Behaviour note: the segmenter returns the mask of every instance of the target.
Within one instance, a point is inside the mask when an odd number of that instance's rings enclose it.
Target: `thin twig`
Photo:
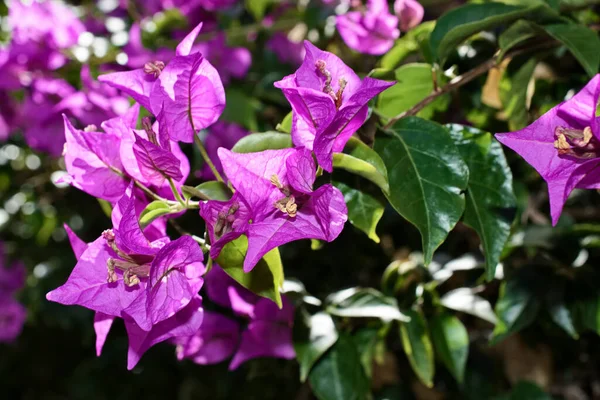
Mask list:
[[[211,160],[202,142],[196,133],[195,135],[194,133],[194,140],[204,160],[208,165],[214,175],[218,181],[223,182],[224,182],[223,178],[222,177]]]
[[[494,68],[498,67],[505,59],[512,58],[521,54],[537,50],[557,46],[558,42],[554,41],[550,43],[535,44],[535,46],[515,50],[507,53],[501,58],[495,56],[483,63],[465,73],[454,78],[447,84],[440,88],[438,88],[410,109],[405,111],[390,119],[383,129],[388,129],[396,123],[400,119],[409,116],[415,115],[439,97],[456,89],[470,82],[476,78]]]

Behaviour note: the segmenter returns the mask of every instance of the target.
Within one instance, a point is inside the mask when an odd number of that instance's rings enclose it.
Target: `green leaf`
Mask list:
[[[276,2],[276,0],[245,0],[245,5],[246,9],[250,12],[257,21],[261,21],[263,18],[267,9],[272,3]]]
[[[592,295],[578,301],[572,305],[572,314],[576,315],[580,328],[588,329],[599,334],[600,334],[600,295]]]
[[[567,48],[579,62],[591,78],[598,72],[600,65],[600,39],[595,31],[583,25],[577,24],[555,24],[551,25],[541,26],[550,36],[564,44]]]
[[[418,228],[422,236],[424,259],[427,265],[431,260],[435,249],[443,242],[460,218],[465,208],[465,197],[461,192],[467,188],[468,176],[468,169],[452,139],[447,129],[435,123],[414,117],[400,119],[387,133],[376,137],[375,149],[386,165],[390,184],[390,192],[386,195],[392,206],[406,219]]]
[[[244,137],[237,142],[231,150],[238,153],[251,153],[274,149],[283,149],[292,147],[291,135],[277,132],[271,131],[269,132],[251,134]]]
[[[578,339],[579,335],[575,327],[574,319],[572,314],[565,304],[565,291],[566,287],[565,282],[561,279],[552,279],[552,280],[546,293],[547,310],[552,320],[574,339]]]
[[[323,312],[320,312],[307,318],[306,323],[306,329],[300,333],[295,324],[294,329],[294,346],[296,353],[296,358],[300,366],[300,379],[304,382],[307,378],[310,371],[313,366],[330,347],[334,345],[338,338],[338,333],[332,318],[330,315]]]
[[[533,290],[528,287],[528,282],[515,277],[502,283],[500,289],[500,295],[497,303],[495,309],[498,320],[491,341],[492,344],[498,343],[505,338],[519,331],[533,322],[540,308],[540,304]]]
[[[558,14],[548,6],[540,3],[527,7],[512,6],[500,3],[488,3],[484,4],[469,4],[453,9],[438,19],[436,26],[430,37],[430,43],[432,52],[443,66],[449,54],[457,48],[460,44],[471,36],[479,32],[492,29],[502,25],[506,25],[522,18],[532,19],[540,21],[558,19]]]
[[[229,200],[232,196],[232,193],[225,183],[217,181],[207,181],[195,187],[185,186],[185,185],[181,188],[184,195],[187,199],[194,197],[202,199],[225,201]]]
[[[226,89],[226,96],[227,102],[221,118],[224,120],[236,123],[245,127],[252,132],[258,130],[257,113],[261,106],[260,102],[257,99],[250,97],[242,91],[238,89]]]
[[[348,209],[348,219],[350,223],[367,234],[370,239],[377,243],[381,242],[376,232],[377,224],[383,215],[386,203],[384,197],[374,184],[362,178],[346,174],[342,174],[335,172],[332,184],[341,191]]]
[[[429,21],[421,24],[405,33],[398,39],[393,47],[382,57],[380,65],[384,69],[392,70],[398,66],[406,57],[420,48],[419,44],[427,38],[433,30],[435,26],[435,21]]]
[[[139,219],[139,223],[142,229],[146,227],[156,219],[160,217],[168,214],[172,212],[172,211],[169,205],[163,201],[155,200],[146,206],[146,207],[141,213]]]
[[[368,378],[372,378],[372,372],[373,360],[375,359],[379,360],[383,355],[381,354],[385,349],[385,345],[383,337],[385,335],[379,335],[379,329],[369,327],[358,330],[352,337],[360,357],[363,368]],[[384,326],[383,330],[385,330],[387,326]]]
[[[400,323],[400,333],[403,347],[412,368],[421,381],[428,387],[433,387],[434,367],[434,356],[433,349],[428,330],[426,321],[422,313],[414,310],[410,310],[406,313],[410,318],[409,322]]]
[[[290,134],[291,132],[293,116],[293,112],[289,112],[284,118],[281,123],[280,123],[276,126],[276,130],[283,133],[287,133]]]
[[[435,347],[436,353],[458,382],[462,384],[464,380],[464,374],[469,351],[469,337],[466,329],[460,320],[456,317],[447,313],[435,315],[431,323],[432,340]]]
[[[331,294],[326,300],[327,305],[326,310],[329,313],[340,317],[361,318],[379,318],[386,321],[396,320],[399,321],[406,321],[407,317],[399,310],[397,302],[395,298],[386,296],[380,292],[372,288],[350,288]]]
[[[473,289],[464,287],[452,290],[448,292],[441,297],[440,302],[444,307],[457,311],[466,313],[478,317],[495,325],[497,323],[497,319],[489,301],[476,294]]]
[[[496,267],[505,244],[509,236],[511,226],[516,210],[516,201],[512,187],[512,174],[504,155],[502,147],[497,141],[493,140],[491,134],[472,128],[454,124],[448,126],[458,148],[469,169],[469,178],[466,196],[466,206],[464,216],[464,222],[475,230],[481,239],[484,254],[486,258],[486,270],[488,280],[493,279]]]
[[[333,153],[333,164],[334,168],[343,169],[350,172],[368,179],[379,186],[385,192],[389,191],[389,186],[386,167],[380,156],[373,150],[357,138],[351,137],[344,149],[344,153]]]
[[[247,251],[248,241],[246,236],[242,235],[237,239],[225,245],[220,254],[215,261],[226,273],[243,286],[258,295],[273,300],[281,309],[282,305],[280,290],[283,284],[284,278],[284,274],[278,247],[267,253],[249,273],[243,272],[243,264]]]
[[[316,397],[320,400],[366,400],[370,394],[369,381],[362,367],[359,354],[351,338],[345,335],[340,337],[334,346],[325,354],[311,371],[309,377],[310,383]]]
[[[501,60],[509,50],[522,43],[539,35],[539,32],[533,24],[525,20],[518,20],[499,36],[498,43],[501,51],[498,57]]]
[[[397,83],[379,95],[376,109],[377,113],[386,118],[391,118],[411,108],[433,92],[434,88],[431,65],[420,63],[405,64],[396,70],[396,75]],[[435,111],[442,110],[446,108],[449,103],[449,95],[443,95],[438,98],[419,112],[418,116],[428,119],[432,117]]]
[[[509,130],[514,131],[524,128],[528,123],[529,117],[528,112],[527,95],[534,71],[538,61],[534,58],[527,57],[527,61],[523,64],[515,71],[511,71],[512,63],[511,63],[501,79],[499,94],[505,112],[509,119]]]
[[[100,206],[105,215],[109,218],[111,218],[112,210],[112,205],[108,201],[101,199],[97,199]]]

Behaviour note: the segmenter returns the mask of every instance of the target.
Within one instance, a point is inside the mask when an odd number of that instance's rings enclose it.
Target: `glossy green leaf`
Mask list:
[[[433,92],[434,88],[431,65],[420,63],[405,64],[396,70],[396,77],[397,83],[379,95],[376,109],[377,113],[386,118],[391,118],[411,108]],[[442,95],[435,100],[419,112],[418,116],[428,119],[432,117],[435,111],[444,110],[449,103],[449,99],[448,95]]]
[[[469,338],[467,330],[458,318],[448,313],[443,313],[435,316],[431,322],[431,330],[433,343],[437,354],[441,360],[458,382],[462,384],[464,380],[465,369],[469,351]]]
[[[550,36],[564,44],[567,48],[580,63],[590,77],[595,75],[598,71],[600,66],[600,39],[595,31],[585,26],[578,24],[553,24],[551,25],[541,26]]]
[[[229,200],[231,198],[232,194],[231,190],[223,182],[215,181],[208,181],[201,184],[195,187],[186,186],[182,186],[181,190],[185,197],[189,199],[193,197],[203,199],[225,201]]]
[[[215,261],[226,273],[243,286],[258,295],[272,300],[277,303],[281,309],[282,303],[280,291],[284,280],[284,274],[278,247],[267,253],[249,273],[243,272],[243,264],[247,251],[248,241],[246,236],[242,235],[237,239],[225,245],[219,256]]]
[[[436,248],[442,243],[461,217],[465,208],[465,198],[462,192],[467,188],[468,176],[468,169],[452,139],[447,129],[435,123],[415,117],[408,117],[400,120],[388,131],[378,136],[375,143],[375,149],[386,165],[390,184],[390,191],[387,197],[393,207],[406,219],[418,228],[422,236],[424,258],[426,265],[430,262]]]
[[[341,191],[348,209],[348,221],[353,225],[367,234],[370,239],[378,243],[380,240],[376,232],[376,228],[379,221],[383,215],[386,203],[385,198],[379,189],[373,184],[365,179],[347,174],[336,173],[334,173],[333,185]]]
[[[412,368],[421,381],[428,387],[433,387],[434,367],[434,354],[432,345],[428,330],[427,323],[423,315],[420,311],[410,310],[407,313],[411,320],[400,324],[400,333],[403,347]]]
[[[499,87],[499,96],[503,105],[504,110],[509,120],[509,129],[513,131],[521,129],[528,125],[529,119],[527,99],[527,95],[534,71],[538,61],[534,58],[529,58],[526,62],[518,67],[516,71],[512,71],[512,62],[502,77]]]
[[[383,69],[391,70],[397,67],[406,57],[420,48],[419,44],[425,40],[433,30],[435,26],[435,21],[428,21],[421,24],[405,33],[398,39],[394,45],[382,58],[380,64]]]
[[[430,37],[430,43],[432,52],[443,66],[449,54],[457,48],[460,44],[471,36],[479,32],[492,29],[502,25],[506,25],[522,18],[540,20],[550,20],[559,18],[556,12],[546,5],[539,3],[526,7],[515,6],[499,3],[488,3],[484,4],[469,4],[453,9],[439,18],[435,28]]]
[[[312,367],[330,347],[334,345],[338,338],[338,333],[332,318],[328,313],[320,312],[306,318],[306,328],[300,332],[294,325],[294,346],[296,353],[296,358],[300,366],[300,380],[305,382]]]
[[[329,313],[340,317],[359,318],[379,318],[386,321],[396,320],[401,321],[407,321],[408,318],[399,310],[397,302],[395,298],[386,296],[377,290],[370,288],[352,288],[336,292],[330,295],[326,300],[327,305],[326,310]]]
[[[249,153],[258,152],[266,150],[281,149],[292,147],[292,140],[290,135],[273,131],[268,132],[251,134],[244,137],[237,142],[231,150],[238,153]]]
[[[343,153],[333,153],[333,164],[334,168],[342,169],[363,177],[371,181],[376,184],[385,192],[389,191],[389,186],[386,167],[380,156],[372,149],[358,139],[352,136],[345,147]]]
[[[147,205],[145,209],[141,213],[139,218],[139,222],[142,229],[146,227],[156,219],[160,217],[168,214],[172,212],[170,206],[166,203],[160,200],[156,200]]]
[[[368,399],[369,393],[369,381],[362,367],[357,349],[352,339],[347,336],[340,336],[338,340],[332,348],[324,355],[310,372],[309,379],[311,386],[316,397],[320,400],[364,400]]]
[[[463,221],[475,230],[481,239],[484,254],[486,258],[486,270],[488,279],[492,279],[501,254],[510,233],[510,227],[515,215],[516,207],[516,201],[512,187],[512,174],[504,155],[502,147],[497,141],[493,140],[491,134],[472,128],[459,125],[448,125],[449,129],[460,152],[469,167],[469,180],[466,195],[466,206]]]
[[[499,36],[498,43],[501,50],[498,58],[503,58],[504,54],[516,46],[539,35],[540,33],[533,24],[525,20],[518,20]]]
[[[533,290],[529,286],[527,281],[522,280],[515,278],[503,282],[500,288],[500,295],[496,305],[495,310],[498,320],[491,339],[492,343],[497,343],[509,336],[519,331],[533,322],[540,308],[540,304]]]

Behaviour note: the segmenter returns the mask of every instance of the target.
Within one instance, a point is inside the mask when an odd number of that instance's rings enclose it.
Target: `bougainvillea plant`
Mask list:
[[[343,0],[39,1],[9,0],[0,7],[0,333],[0,372],[9,398],[69,397],[128,398],[139,391],[149,398],[283,398],[330,400],[406,399],[595,399],[599,394],[598,356],[600,325],[599,221],[600,157],[600,2],[593,0]]]

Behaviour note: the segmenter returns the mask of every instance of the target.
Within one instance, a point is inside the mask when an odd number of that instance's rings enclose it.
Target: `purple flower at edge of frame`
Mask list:
[[[541,175],[548,185],[552,223],[556,225],[568,196],[575,188],[588,189],[600,189],[600,117],[596,117],[596,108],[600,94],[600,74],[598,74],[580,91],[571,98],[554,107],[529,126],[519,131],[495,134],[498,141],[515,151]]]

